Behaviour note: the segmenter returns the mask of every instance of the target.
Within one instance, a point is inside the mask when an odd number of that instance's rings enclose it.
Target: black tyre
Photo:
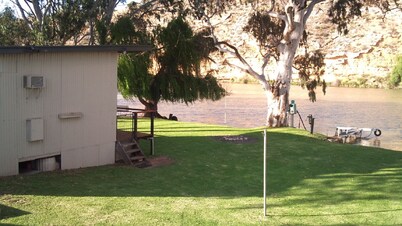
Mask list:
[[[381,130],[377,129],[374,131],[374,135],[378,137],[379,135],[380,137],[382,133]]]

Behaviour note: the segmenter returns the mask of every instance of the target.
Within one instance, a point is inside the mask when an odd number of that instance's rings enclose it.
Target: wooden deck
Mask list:
[[[125,107],[118,107],[117,110],[118,116],[122,117],[131,118],[131,131],[126,132],[126,131],[117,130],[117,141],[124,142],[131,141],[135,141],[137,142],[142,139],[149,140],[150,142],[150,149],[151,155],[154,155],[154,116],[155,111],[150,111],[141,109],[137,109]],[[148,131],[139,131],[138,126],[138,120],[139,114],[144,114],[146,113],[151,113],[150,122],[150,126]]]

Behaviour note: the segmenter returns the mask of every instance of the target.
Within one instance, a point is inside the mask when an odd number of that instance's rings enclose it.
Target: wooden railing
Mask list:
[[[125,107],[117,107],[117,116],[123,116],[130,117],[131,119],[131,127],[132,139],[137,141],[141,139],[145,139],[150,141],[151,155],[154,155],[154,121],[156,113],[156,111],[154,110],[148,110],[140,109]],[[140,114],[141,114],[145,115],[146,113],[150,113],[150,127],[149,131],[138,131],[138,118]]]

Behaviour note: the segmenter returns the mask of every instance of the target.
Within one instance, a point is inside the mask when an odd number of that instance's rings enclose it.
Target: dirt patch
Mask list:
[[[152,168],[170,165],[174,163],[174,160],[166,156],[158,156],[156,157],[152,156],[148,156],[150,157],[146,157],[146,161],[139,162],[135,165],[139,168]],[[128,131],[117,130],[116,133],[116,139],[121,142],[128,142],[132,140],[132,132]]]
[[[151,165],[145,168],[152,168],[164,166],[170,165],[174,163],[174,160],[166,156],[159,156],[157,157],[153,157],[147,158],[147,162],[151,163],[149,164]]]
[[[215,139],[222,142],[234,143],[236,144],[249,143],[253,143],[257,141],[257,139],[253,137],[241,135],[237,135],[239,136],[218,136],[212,137]]]

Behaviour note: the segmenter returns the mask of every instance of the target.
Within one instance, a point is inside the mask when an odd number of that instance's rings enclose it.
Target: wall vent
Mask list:
[[[25,75],[23,78],[23,82],[24,88],[36,89],[40,88],[44,88],[45,86],[45,80],[43,76],[37,76]]]
[[[43,172],[47,171],[51,171],[55,170],[59,168],[55,157],[49,157],[51,158],[47,158],[39,159],[38,162],[38,170]]]

